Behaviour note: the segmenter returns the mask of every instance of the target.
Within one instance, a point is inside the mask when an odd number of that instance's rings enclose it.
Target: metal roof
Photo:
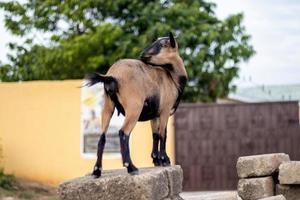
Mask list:
[[[228,97],[231,99],[244,102],[262,102],[271,101],[269,102],[276,101],[296,101],[300,102],[300,84],[296,84],[292,85],[282,85],[260,86],[240,88],[239,88],[234,92],[230,93]]]

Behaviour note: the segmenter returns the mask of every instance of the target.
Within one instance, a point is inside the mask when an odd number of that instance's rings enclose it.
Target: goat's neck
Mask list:
[[[174,71],[170,72],[171,78],[177,90],[177,98],[172,108],[171,115],[175,113],[176,111],[183,94],[183,92],[187,82],[187,73],[184,66],[183,60],[179,57],[178,59],[174,60],[173,67]]]
[[[173,70],[175,71],[171,72],[171,75],[174,80],[175,77],[175,80],[179,78],[177,77],[186,77],[187,79],[187,73],[182,59],[180,58],[182,57],[177,57],[172,64],[173,66]]]
[[[171,80],[172,79],[175,85],[179,92],[179,96],[181,97],[181,95],[186,84],[187,78],[187,73],[184,66],[183,60],[179,57],[176,60],[175,58],[173,64],[172,62],[173,68],[173,70],[168,72],[171,76]]]

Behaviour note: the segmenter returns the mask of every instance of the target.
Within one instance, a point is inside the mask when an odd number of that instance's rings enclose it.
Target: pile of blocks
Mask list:
[[[287,200],[300,200],[300,161],[289,161],[291,162],[286,162],[282,163],[279,167],[279,183],[276,188],[276,192],[285,196]]]
[[[290,161],[289,155],[282,153],[277,153],[275,154],[267,154],[250,156],[240,157],[237,162],[237,173],[239,178],[238,187],[238,194],[240,199],[245,200],[256,200],[260,199],[269,200],[300,200],[300,161]]]

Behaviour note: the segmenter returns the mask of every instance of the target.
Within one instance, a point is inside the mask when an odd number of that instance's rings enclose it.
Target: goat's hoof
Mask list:
[[[133,165],[132,164],[128,166],[127,169],[128,173],[132,175],[137,175],[139,173],[137,168]]]
[[[98,169],[95,169],[92,174],[93,177],[95,178],[99,178],[101,175],[101,171],[98,167]]]
[[[153,162],[154,166],[161,166],[161,160],[158,158],[153,158]]]
[[[154,166],[161,166],[161,160],[159,154],[159,152],[155,153],[152,153],[151,155],[153,162]]]
[[[161,156],[160,158],[162,167],[163,166],[170,166],[170,160],[168,156],[166,155],[165,156]]]
[[[136,170],[129,173],[131,175],[138,175],[140,173],[138,172],[140,171]]]

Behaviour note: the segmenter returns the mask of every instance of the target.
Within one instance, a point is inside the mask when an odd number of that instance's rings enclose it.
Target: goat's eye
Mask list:
[[[165,47],[165,45],[161,43],[159,43],[160,48]]]
[[[163,47],[168,47],[168,43],[165,41],[164,41],[160,43],[160,46]]]

